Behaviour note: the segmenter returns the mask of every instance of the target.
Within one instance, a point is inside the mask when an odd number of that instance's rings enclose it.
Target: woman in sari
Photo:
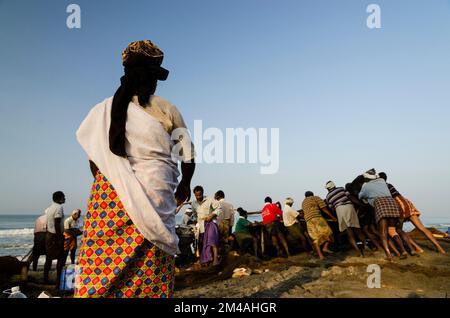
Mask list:
[[[174,288],[174,254],[178,252],[178,238],[175,231],[175,209],[190,197],[190,183],[195,168],[192,144],[182,117],[174,105],[155,95],[157,81],[167,79],[168,71],[162,68],[163,52],[149,40],[132,42],[121,55],[125,73],[121,80],[121,85],[113,96],[96,105],[84,120],[77,132],[77,139],[89,157],[91,169],[95,179],[93,183],[84,222],[83,237],[76,280],[75,297],[128,297],[172,297]],[[177,159],[181,159],[182,178],[178,184]]]

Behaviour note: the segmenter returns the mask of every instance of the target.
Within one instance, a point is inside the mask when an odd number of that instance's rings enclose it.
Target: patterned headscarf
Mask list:
[[[135,41],[130,43],[127,47],[122,53],[122,61],[123,65],[127,65],[132,57],[136,55],[140,55],[149,58],[155,62],[156,64],[161,65],[164,57],[164,53],[153,43],[149,40],[142,40],[140,41]]]
[[[140,105],[145,105],[148,101],[151,94],[153,94],[156,88],[156,80],[164,81],[168,78],[169,71],[161,66],[165,54],[154,44],[149,40],[131,42],[122,53],[122,63],[124,67],[124,76],[121,77],[121,85],[117,90],[114,96],[111,111],[111,123],[109,133],[109,140],[110,150],[115,154],[119,156],[126,157],[125,142],[125,137],[127,110],[129,104],[133,96],[137,94]]]

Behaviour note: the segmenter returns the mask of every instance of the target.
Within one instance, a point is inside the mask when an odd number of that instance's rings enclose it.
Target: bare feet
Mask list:
[[[419,257],[421,256],[417,253],[419,252],[411,251],[410,255],[411,253],[411,256]]]
[[[327,248],[323,248],[323,252],[330,254],[334,254],[335,253]]]
[[[220,261],[219,260],[215,260],[217,261],[214,261],[212,265],[215,266],[216,266],[220,265]]]
[[[392,254],[390,253],[386,253],[386,258],[385,259],[390,262],[394,261],[393,260]]]

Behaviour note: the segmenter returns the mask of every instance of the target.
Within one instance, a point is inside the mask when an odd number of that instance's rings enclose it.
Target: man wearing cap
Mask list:
[[[65,257],[64,259],[65,261],[70,251],[71,264],[75,264],[75,256],[77,248],[77,237],[81,235],[82,231],[78,228],[80,227],[79,222],[81,214],[81,210],[75,208],[72,212],[71,216],[66,219],[64,223],[64,247]]]
[[[303,233],[305,232],[298,220],[300,213],[296,211],[293,207],[294,200],[289,196],[285,201],[285,205],[283,209],[283,222],[289,236],[294,240],[300,242],[300,245],[303,249],[305,251],[309,250],[306,237]]]
[[[340,232],[346,232],[350,243],[356,252],[358,256],[363,256],[362,252],[364,248],[364,238],[360,230],[359,220],[355,209],[349,198],[346,190],[342,187],[336,187],[333,181],[328,181],[325,186],[328,191],[325,201],[330,208],[336,211]],[[357,244],[356,242],[354,233],[356,233],[359,239]]]
[[[194,223],[193,216],[193,209],[191,208],[187,208],[185,212],[182,220],[182,224],[185,225],[190,225]]]

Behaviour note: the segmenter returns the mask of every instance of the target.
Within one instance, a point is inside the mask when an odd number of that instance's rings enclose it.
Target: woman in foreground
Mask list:
[[[79,268],[76,279],[75,297],[172,297],[174,288],[174,255],[178,249],[178,238],[175,232],[175,211],[177,206],[189,199],[191,179],[195,168],[192,144],[182,117],[174,105],[155,95],[157,81],[167,79],[168,71],[162,68],[163,52],[149,40],[130,43],[121,56],[126,74],[121,79],[121,85],[113,96],[96,105],[84,120],[77,132],[77,139],[89,157],[91,169],[94,176],[87,212],[84,219],[83,239],[79,259]],[[179,174],[176,157],[181,160],[182,180],[178,183]]]

